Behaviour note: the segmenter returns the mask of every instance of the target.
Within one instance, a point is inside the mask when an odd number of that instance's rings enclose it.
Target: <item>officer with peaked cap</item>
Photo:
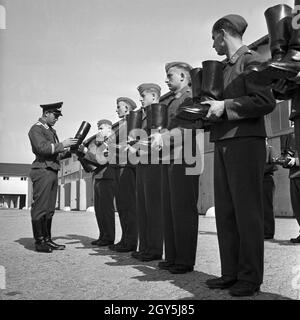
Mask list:
[[[157,164],[151,164],[151,154],[144,150],[144,152],[141,156],[142,161],[137,165],[136,170],[137,196],[137,217],[138,225],[139,247],[138,251],[132,253],[132,257],[142,261],[160,260],[162,258],[163,248],[162,218],[161,203],[161,167]],[[159,103],[161,89],[159,85],[152,83],[142,83],[137,89],[139,92],[141,99],[142,108],[144,116],[143,117],[142,129],[147,132],[147,116],[144,109],[152,104]]]
[[[116,181],[117,169],[114,165],[99,163],[101,165],[93,172],[94,194],[94,201],[95,213],[99,231],[99,236],[97,240],[91,242],[92,245],[103,246],[107,246],[113,244],[115,239],[115,216],[114,199],[116,191]],[[96,138],[99,148],[97,149],[97,153],[101,152],[104,153],[107,149],[108,145],[107,144],[108,137],[112,135],[112,122],[106,119],[102,119],[97,122],[98,132]],[[96,154],[90,151],[82,145],[79,146],[79,152],[84,153],[84,159],[97,163],[97,159]]]
[[[188,166],[183,155],[183,144],[171,145],[170,164],[162,164],[162,197],[163,227],[165,247],[165,261],[159,262],[158,267],[175,274],[181,274],[193,271],[196,257],[196,253],[198,230],[198,215],[197,204],[198,194],[199,174],[187,175],[186,170]],[[166,75],[166,82],[172,94],[167,94],[164,98],[164,103],[168,102],[168,130],[164,132],[152,135],[152,148],[163,147],[170,147],[171,136],[175,137],[178,135],[182,138],[184,129],[191,129],[194,138],[195,128],[193,123],[176,118],[176,114],[179,107],[188,99],[192,98],[190,72],[192,68],[189,64],[182,62],[172,62],[165,65]]]
[[[250,50],[243,44],[242,37],[247,27],[247,23],[243,17],[234,14],[225,16],[217,21],[212,28],[213,47],[219,55],[228,56],[223,68],[224,81],[224,100],[218,101],[206,101],[210,106],[207,117],[210,121],[221,120],[213,123],[210,129],[210,141],[214,143],[214,186],[216,221],[221,262],[221,277],[216,279],[208,279],[207,284],[211,289],[218,288],[230,288],[229,293],[234,296],[250,296],[258,291],[263,280],[264,247],[263,179],[266,154],[265,141],[266,133],[264,121],[264,115],[272,112],[275,107],[275,101],[271,92],[270,88],[255,83],[250,79],[245,78],[244,73],[255,63],[263,61],[259,54]]]
[[[136,210],[136,178],[135,167],[129,163],[120,163],[117,165],[118,171],[116,175],[116,205],[119,216],[122,233],[121,239],[118,243],[110,245],[108,249],[119,252],[128,252],[136,250],[137,242],[137,233]],[[127,136],[126,115],[137,107],[135,102],[131,99],[127,97],[119,97],[117,100],[117,113],[120,119],[118,127],[118,131],[116,134],[119,138],[118,144],[122,145],[126,144]]]
[[[41,105],[42,110],[43,108],[42,116],[31,128],[28,134],[31,144],[32,150],[36,157],[31,168],[30,175],[33,185],[33,202],[31,208],[31,213],[32,225],[36,251],[41,252],[52,252],[52,250],[63,250],[65,246],[54,243],[51,238],[51,230],[52,220],[55,210],[58,182],[57,173],[60,168],[59,160],[69,156],[68,148],[77,144],[77,139],[70,138],[63,141],[59,142],[56,132],[53,128],[59,117],[62,116],[61,110],[63,102]]]

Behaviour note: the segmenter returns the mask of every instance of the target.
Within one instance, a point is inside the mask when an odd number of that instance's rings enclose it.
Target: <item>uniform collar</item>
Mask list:
[[[175,98],[177,99],[181,97],[186,93],[191,91],[191,88],[189,86],[185,86],[185,87],[180,90],[180,91],[175,94],[174,95]]]
[[[49,127],[45,121],[41,118],[40,117],[38,121],[46,128],[44,129],[49,129]]]
[[[242,46],[235,52],[231,58],[226,60],[226,63],[231,64],[235,64],[239,58],[240,57],[245,54],[245,53],[250,51],[248,47],[245,45]]]

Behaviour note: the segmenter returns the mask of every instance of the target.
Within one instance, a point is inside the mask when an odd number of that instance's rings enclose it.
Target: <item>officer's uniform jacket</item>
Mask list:
[[[31,128],[28,134],[31,144],[33,153],[35,154],[36,158],[32,164],[32,168],[49,168],[57,172],[60,168],[59,160],[61,160],[65,156],[67,156],[63,144],[59,142],[56,132],[53,128],[48,126],[41,117]],[[58,153],[62,153],[65,152],[62,156]]]
[[[262,61],[262,57],[257,53],[251,50],[246,46],[242,46],[233,56],[224,63],[223,75],[224,77],[224,92],[225,110],[221,122],[216,122],[211,126],[210,133],[210,141],[213,142],[230,138],[245,137],[266,137],[264,119],[264,115],[268,114],[274,109],[276,104],[273,96],[271,90],[252,81],[247,75],[250,67]]]

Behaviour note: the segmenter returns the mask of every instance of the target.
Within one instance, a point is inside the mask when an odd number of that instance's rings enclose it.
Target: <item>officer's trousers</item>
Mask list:
[[[33,185],[33,202],[31,208],[31,220],[35,221],[39,220],[45,216],[47,220],[53,217],[55,210],[56,201],[58,184],[57,171],[50,169],[40,168],[36,168],[30,170],[30,177],[32,181]]]
[[[273,204],[274,197],[275,187],[273,176],[269,174],[265,174],[264,176],[263,183],[263,193],[264,215],[264,236],[269,237],[273,237],[275,233],[275,220]]]
[[[162,199],[163,221],[165,249],[165,260],[178,264],[188,266],[194,266],[196,257],[198,230],[198,213],[197,206],[199,183],[199,175],[186,175],[185,165],[177,164],[172,164],[168,165],[164,164],[162,167]]]
[[[117,178],[116,197],[116,205],[119,216],[122,232],[121,243],[125,246],[133,247],[137,245],[137,229],[136,206],[136,178],[135,167],[126,166],[124,167],[118,168]]]
[[[300,227],[300,178],[292,178],[294,179],[290,179],[290,190],[291,202],[293,210],[293,212],[297,221]]]
[[[137,202],[137,217],[138,225],[139,247],[139,251],[151,255],[162,255],[163,251],[163,235],[161,201],[161,166],[158,164],[151,164],[147,165],[139,164],[136,169]]]
[[[266,157],[265,139],[261,137],[246,137],[242,138],[234,138],[216,142],[214,156],[214,184],[215,206],[216,222],[218,237],[221,262],[221,271],[222,275],[247,281],[257,284],[261,284],[263,280],[264,252],[264,231],[263,186],[264,165]]]

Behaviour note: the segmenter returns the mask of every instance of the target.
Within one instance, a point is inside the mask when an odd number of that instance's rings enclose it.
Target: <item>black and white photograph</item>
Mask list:
[[[152,316],[192,317],[201,314],[200,301],[295,301],[300,299],[300,0],[205,1],[200,0],[0,0],[0,301],[99,301],[99,316],[113,316],[130,318]]]

